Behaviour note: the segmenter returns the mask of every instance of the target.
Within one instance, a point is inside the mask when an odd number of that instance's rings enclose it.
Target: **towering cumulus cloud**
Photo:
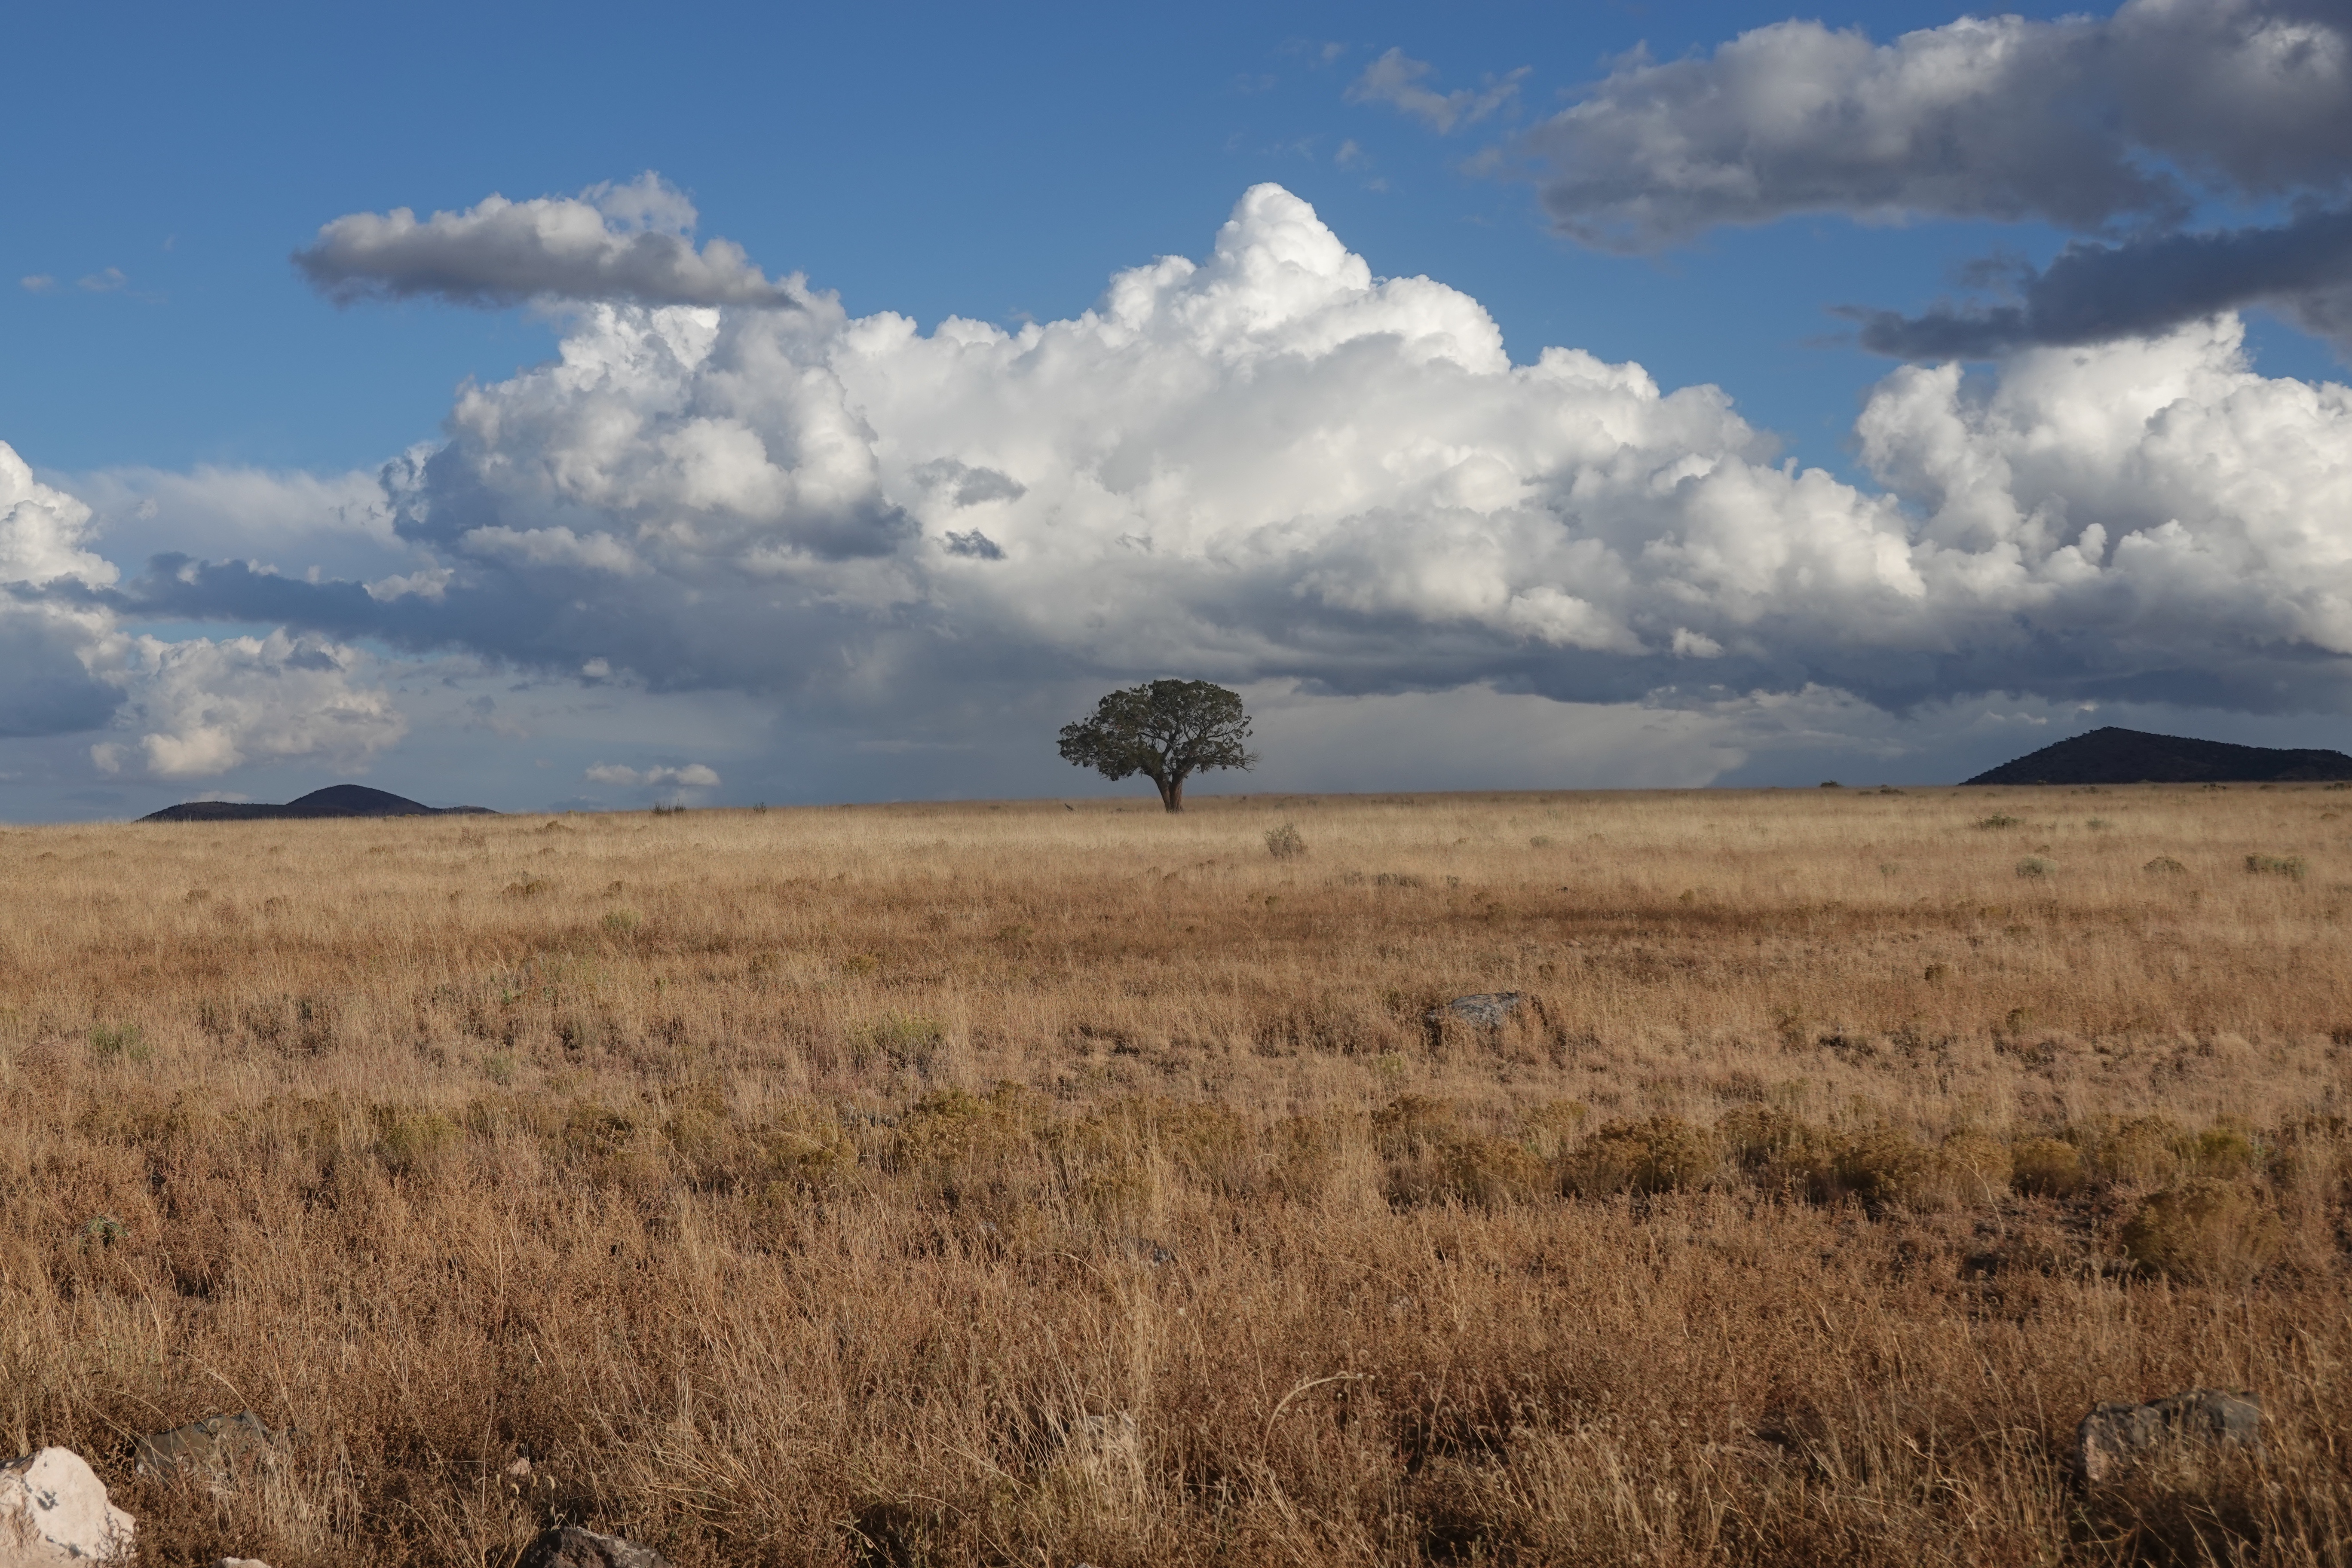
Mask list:
[[[2345,389],[2254,375],[2231,318],[2087,351],[2023,353],[1983,389],[1949,369],[1898,371],[1872,395],[1859,431],[1877,490],[1782,464],[1712,386],[1664,393],[1641,368],[1561,348],[1514,365],[1477,302],[1429,279],[1376,279],[1295,195],[1265,184],[1243,197],[1203,265],[1171,257],[1116,277],[1094,310],[1014,331],[953,319],[929,333],[895,314],[852,319],[821,293],[794,311],[596,304],[581,310],[555,363],[461,395],[444,446],[386,471],[393,525],[433,593],[276,579],[247,566],[176,563],[138,589],[155,609],[285,620],[328,635],[466,647],[557,672],[593,668],[654,686],[802,694],[889,729],[894,713],[1044,679],[1187,673],[1357,693],[1494,684],[1580,700],[1716,701],[1727,692],[1835,688],[1887,707],[1986,691],[2341,708],[2352,637],[2352,552],[2330,522],[2352,506],[2352,414]]]

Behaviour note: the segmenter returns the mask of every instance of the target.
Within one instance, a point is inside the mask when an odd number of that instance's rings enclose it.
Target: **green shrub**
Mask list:
[[[1286,859],[1303,856],[1307,851],[1307,844],[1293,824],[1285,823],[1265,832],[1264,838],[1268,853],[1276,859]]]
[[[2253,1190],[2242,1184],[2199,1177],[2146,1200],[2124,1227],[2121,1237],[2126,1255],[2147,1269],[2195,1283],[2238,1286],[2253,1278],[2277,1252],[2282,1227]]]
[[[2142,868],[2145,873],[2168,877],[2185,875],[2188,869],[2181,861],[2168,856],[2158,856],[2147,862]]]
[[[2249,874],[2280,876],[2298,882],[2305,878],[2307,863],[2300,857],[2281,857],[2259,854],[2248,854],[2244,861],[2245,869]]]
[[[2001,829],[2021,826],[2023,819],[2003,813],[1996,812],[1976,822],[1979,829]]]
[[[2043,858],[2030,856],[2020,860],[2015,867],[2016,874],[2021,878],[2037,879],[2049,876],[2057,869],[2055,863]]]

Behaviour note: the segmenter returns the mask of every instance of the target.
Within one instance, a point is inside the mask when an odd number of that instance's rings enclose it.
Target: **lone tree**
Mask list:
[[[1239,695],[1210,682],[1160,679],[1105,695],[1091,716],[1060,731],[1059,755],[1077,766],[1091,767],[1115,782],[1140,773],[1155,784],[1167,812],[1181,811],[1184,782],[1192,773],[1212,769],[1249,769],[1257,759],[1243,746],[1252,731]]]

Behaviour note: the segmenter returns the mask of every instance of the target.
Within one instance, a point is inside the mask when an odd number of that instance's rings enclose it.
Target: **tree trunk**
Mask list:
[[[1182,809],[1183,779],[1181,774],[1164,782],[1157,781],[1165,810],[1170,813],[1180,813]]]

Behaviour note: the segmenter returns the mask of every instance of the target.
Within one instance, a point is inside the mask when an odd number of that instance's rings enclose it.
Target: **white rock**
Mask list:
[[[60,1447],[47,1447],[0,1466],[0,1568],[60,1568],[101,1563],[128,1552],[136,1528],[131,1517],[110,1503],[105,1487],[79,1455]]]
[[[261,1560],[234,1557],[219,1559],[213,1568],[269,1568],[268,1564]]]

